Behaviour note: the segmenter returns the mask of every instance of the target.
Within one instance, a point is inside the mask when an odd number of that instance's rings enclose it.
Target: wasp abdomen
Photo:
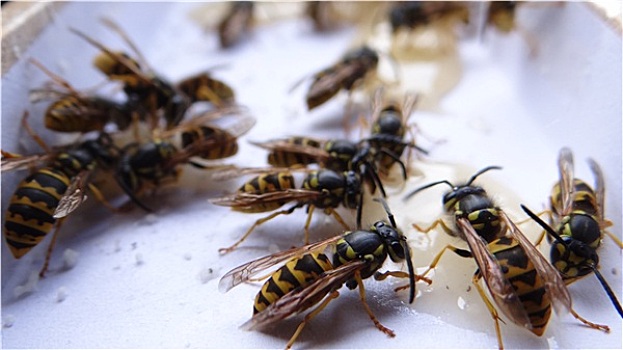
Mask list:
[[[324,272],[333,269],[330,260],[325,254],[319,253],[310,253],[297,258],[292,259],[274,273],[264,284],[256,297],[254,307],[254,314],[262,311],[286,294],[297,288],[304,288],[313,282]]]

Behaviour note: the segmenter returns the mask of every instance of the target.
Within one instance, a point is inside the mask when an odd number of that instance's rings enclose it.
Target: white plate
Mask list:
[[[167,191],[153,200],[159,209],[153,217],[136,210],[126,216],[114,215],[94,204],[81,209],[64,224],[47,278],[37,282],[34,291],[16,298],[15,293],[42,264],[46,242],[16,262],[2,243],[2,343],[6,348],[229,348],[233,347],[278,348],[284,346],[297,325],[296,320],[284,322],[270,332],[244,332],[237,328],[251,316],[253,299],[260,286],[242,285],[223,295],[217,291],[218,278],[233,267],[269,252],[272,245],[282,249],[302,242],[303,212],[269,222],[245,242],[247,247],[221,258],[216,249],[231,244],[258,216],[238,214],[210,205],[205,198],[220,194],[223,186],[233,190],[238,183],[205,184],[205,174],[186,168],[190,176],[179,191]],[[519,202],[541,210],[557,177],[556,160],[558,149],[569,145],[575,153],[577,176],[592,181],[584,159],[591,156],[603,166],[607,187],[606,214],[614,223],[610,231],[621,236],[621,36],[584,3],[567,3],[563,6],[526,7],[519,10],[519,24],[536,38],[537,50],[532,57],[524,39],[516,32],[505,36],[488,30],[482,42],[466,34],[458,47],[464,70],[459,84],[442,100],[438,112],[417,111],[411,118],[427,135],[448,141],[433,148],[428,160],[413,166],[427,176],[411,179],[406,189],[445,178],[458,182],[477,169],[494,164],[504,166],[504,170],[483,175],[481,181],[517,218]],[[216,35],[204,32],[189,16],[203,5],[192,3],[73,3],[46,8],[42,14],[53,19],[30,46],[5,45],[1,49],[14,51],[20,60],[2,75],[2,150],[37,151],[18,123],[24,108],[31,110],[31,122],[40,131],[44,104],[29,107],[28,90],[42,85],[46,78],[25,59],[34,57],[81,89],[103,80],[89,64],[96,50],[67,31],[67,26],[77,27],[111,47],[121,47],[119,39],[97,22],[101,13],[116,19],[138,44],[151,64],[166,77],[174,80],[225,62],[229,66],[214,73],[235,87],[239,102],[249,107],[259,123],[244,139],[262,140],[294,133],[320,137],[342,136],[336,119],[346,99],[344,95],[310,114],[304,112],[301,91],[290,94],[286,91],[298,79],[334,62],[352,44],[356,34],[347,28],[323,37],[313,33],[306,21],[286,20],[260,26],[240,46],[225,52],[218,50]],[[397,333],[392,340],[375,329],[360,306],[357,292],[346,290],[307,326],[294,346],[332,348],[492,348],[497,346],[493,322],[475,289],[470,287],[475,262],[449,255],[440,262],[432,287],[418,285],[420,293],[414,305],[408,306],[405,295],[391,291],[400,281],[366,283],[369,302],[380,321]],[[581,326],[571,315],[553,316],[543,338],[509,323],[501,327],[507,348],[621,348],[621,320],[592,275],[570,286],[576,310],[591,321],[608,324],[612,328],[610,335]],[[434,233],[429,241],[409,227],[412,222],[431,222],[440,212],[442,187],[403,205],[395,189],[389,203],[413,245],[415,266],[424,267],[442,245],[456,240]],[[602,273],[621,298],[621,251],[607,238],[600,251]],[[263,165],[264,154],[243,141],[240,154],[230,162],[247,165]],[[2,176],[2,215],[16,185],[25,173]],[[339,232],[339,227],[319,213],[312,228],[323,238]],[[75,268],[63,271],[63,252],[78,252]],[[378,208],[365,219],[370,223],[384,217]],[[54,143],[58,136],[42,130],[45,139]],[[533,239],[537,230],[526,232]]]

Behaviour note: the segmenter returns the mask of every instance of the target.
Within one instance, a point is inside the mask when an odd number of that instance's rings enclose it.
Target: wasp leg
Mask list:
[[[607,333],[611,332],[609,326],[605,325],[596,324],[589,321],[580,316],[573,308],[568,309],[574,317],[589,327],[594,329],[601,330]]]
[[[122,212],[127,210],[124,208],[119,208],[114,206],[110,203],[96,186],[91,183],[88,186],[90,191],[92,192],[94,196],[100,203],[113,212],[117,213]]]
[[[497,311],[487,296],[483,288],[480,286],[479,281],[482,277],[482,275],[479,270],[473,275],[472,281],[479,293],[482,299],[485,303],[495,322],[495,328],[498,342],[498,346],[500,350],[504,349],[502,338],[499,322],[502,321],[497,312]]]
[[[354,277],[357,282],[359,290],[361,300],[365,309],[375,326],[381,331],[391,337],[395,337],[395,333],[390,329],[382,325],[378,320],[369,307],[366,301],[365,290],[362,279],[361,278],[360,271],[356,271]]]
[[[29,114],[28,111],[25,111],[22,117],[22,122],[21,120],[22,125],[26,131],[33,139],[46,153],[50,153],[51,151],[50,147],[46,144],[43,140],[32,128],[29,124],[28,121]]]
[[[56,240],[64,219],[58,219],[55,225],[54,232],[46,253],[44,264],[41,269],[39,273],[40,278],[44,277],[47,271],[52,252],[56,243]]]
[[[398,278],[409,278],[410,276],[409,274],[403,271],[388,271],[381,273],[374,273],[374,279],[378,281],[384,280],[390,276]],[[414,274],[416,281],[423,281],[430,285],[433,281],[421,275]],[[409,284],[397,287],[393,290],[396,292],[410,288]]]
[[[257,227],[266,222],[280,215],[287,215],[292,213],[296,209],[300,207],[298,204],[288,209],[276,212],[275,212],[263,218],[257,220],[247,231],[239,240],[229,247],[225,248],[220,248],[219,251],[220,254],[226,254],[232,251],[237,248],[237,246],[241,244],[253,231]]]
[[[315,207],[312,203],[307,207],[308,213],[306,221],[304,228],[304,235],[305,233],[304,239],[305,245],[309,244],[309,228]]]
[[[602,231],[611,238],[619,247],[619,248],[623,249],[623,243],[617,236],[610,232],[606,230]],[[611,221],[610,224],[611,225],[612,225]]]
[[[329,214],[334,216],[337,221],[341,224],[346,231],[350,230],[350,228],[345,222],[342,218],[337,212],[334,208],[328,208],[324,210]]]
[[[435,228],[440,225],[443,230],[448,234],[454,236],[455,236],[454,231],[449,227],[447,225],[443,220],[444,219],[439,219],[432,223],[433,224],[428,227],[424,228],[416,224],[411,224],[414,228],[422,233],[427,233],[434,229]]]
[[[339,297],[339,291],[334,291],[315,309],[311,312],[307,314],[303,320],[299,325],[287,344],[285,349],[290,349],[300,334],[307,322],[308,322],[314,317],[318,314],[328,305],[330,301]]]

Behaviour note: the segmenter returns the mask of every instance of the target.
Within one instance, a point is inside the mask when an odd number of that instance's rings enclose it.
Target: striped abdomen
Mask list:
[[[546,291],[543,280],[536,270],[533,264],[527,256],[522,247],[513,239],[507,237],[503,237],[492,242],[488,245],[488,249],[493,253],[504,273],[504,277],[512,284],[530,320],[532,327],[531,331],[538,336],[541,336],[545,330],[551,314],[551,300]],[[498,303],[503,303],[503,301],[498,301]],[[513,318],[507,315],[511,320]]]
[[[183,148],[191,146],[194,144],[197,149],[196,155],[202,158],[211,160],[227,158],[236,154],[238,150],[237,138],[227,131],[218,128],[206,126],[201,126],[182,133],[182,144]]]
[[[218,105],[222,103],[228,103],[234,101],[234,92],[228,85],[221,81],[211,77],[205,73],[188,78],[178,83],[177,88],[191,99],[191,102],[204,101],[211,102]]]
[[[21,182],[11,199],[7,212],[4,226],[6,241],[14,257],[19,258],[39,243],[52,229],[57,221],[52,216],[71,180],[62,172],[48,167],[38,170]]]
[[[317,163],[317,158],[308,154],[297,152],[292,152],[285,150],[272,150],[268,156],[268,163],[276,167],[290,167],[296,165],[307,165]],[[287,139],[287,143],[297,146],[320,148],[321,144],[315,140],[303,137],[292,137]]]
[[[594,190],[585,182],[579,179],[574,179],[574,192],[573,194],[571,210],[585,213],[589,215],[595,216],[599,215],[599,207]],[[553,211],[559,216],[563,216],[570,213],[562,213],[564,205],[562,202],[560,184],[558,183],[553,187],[550,199],[550,204]]]
[[[260,175],[250,180],[241,186],[237,192],[261,195],[260,194],[283,191],[290,189],[295,189],[295,184],[293,176],[290,173],[281,172],[277,173],[270,173]],[[251,213],[257,213],[271,211],[277,209],[285,204],[290,200],[287,198],[282,199],[284,200],[258,203],[249,208],[240,211]]]
[[[274,273],[264,284],[256,297],[254,305],[254,314],[262,311],[288,293],[297,288],[304,288],[316,280],[324,272],[332,269],[333,267],[329,259],[325,254],[319,253],[309,253],[297,258],[292,259]]]
[[[61,132],[87,132],[97,130],[102,130],[111,117],[106,110],[97,111],[94,106],[84,99],[73,96],[66,96],[57,100],[50,105],[46,111],[44,118],[45,125],[48,129]]]

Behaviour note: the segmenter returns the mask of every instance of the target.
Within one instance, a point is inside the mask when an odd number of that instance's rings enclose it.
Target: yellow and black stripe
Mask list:
[[[237,138],[227,131],[219,128],[207,126],[201,126],[182,133],[182,147],[185,148],[197,143],[199,151],[196,155],[202,158],[211,160],[221,159],[233,156],[238,152],[238,147]],[[200,146],[203,143],[207,143],[215,146],[207,148]]]
[[[276,271],[272,275],[264,284],[256,297],[253,310],[254,314],[262,311],[288,293],[297,288],[304,288],[316,280],[323,273],[334,268],[329,259],[325,254],[319,253],[309,253],[300,257],[294,258],[289,261]]]
[[[52,215],[70,183],[70,178],[63,172],[50,167],[40,169],[22,181],[11,198],[4,225],[6,241],[14,257],[19,259],[40,242],[53,228],[56,222]]]
[[[551,314],[551,300],[545,288],[544,281],[537,272],[533,264],[517,241],[508,237],[503,237],[492,242],[487,246],[488,250],[494,255],[503,271],[505,278],[510,282],[519,298],[530,320],[532,327],[531,331],[538,336],[541,336],[544,332]]]
[[[295,189],[295,182],[292,174],[285,172],[280,172],[276,173],[269,173],[259,175],[248,181],[240,187],[238,191],[239,193],[260,194],[283,191],[290,189]],[[285,198],[281,201],[258,203],[250,208],[245,209],[240,211],[250,213],[257,213],[271,211],[276,209],[282,206],[290,200]]]
[[[572,211],[577,211],[594,216],[599,215],[600,210],[594,190],[585,182],[579,179],[574,179],[574,189],[572,201]],[[562,209],[564,205],[562,202],[561,188],[559,183],[557,183],[552,190],[550,201],[551,208],[559,215],[563,216]]]
[[[314,156],[299,152],[295,152],[279,149],[277,150],[272,150],[268,155],[268,163],[276,167],[290,167],[298,165],[307,165],[317,163],[318,159]],[[318,141],[304,137],[291,137],[286,140],[286,143],[296,146],[315,148],[320,148],[321,144]]]
[[[217,105],[219,105],[233,102],[235,95],[233,89],[223,82],[213,78],[208,73],[204,73],[187,78],[177,84],[178,89],[190,98],[191,102],[204,101],[211,102]]]

